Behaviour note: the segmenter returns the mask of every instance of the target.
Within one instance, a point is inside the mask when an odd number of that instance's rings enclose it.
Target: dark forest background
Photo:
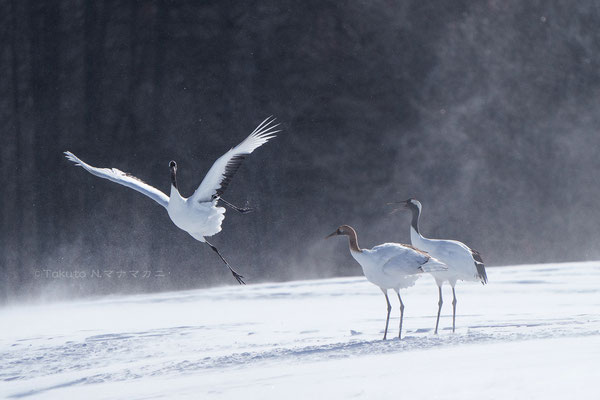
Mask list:
[[[342,222],[356,227],[361,245],[368,247],[387,241],[408,242],[409,215],[393,214],[386,203],[417,196],[424,204],[422,229],[427,236],[462,240],[481,252],[487,265],[600,259],[600,155],[600,7],[598,1],[424,1],[420,0],[320,1],[0,0],[0,197],[0,302],[21,296],[58,297],[108,293],[180,289],[235,282],[215,254],[171,223],[165,210],[146,197],[75,168],[61,154],[67,149],[94,166],[120,168],[169,193],[168,161],[174,158],[179,163],[178,180],[183,195],[191,195],[215,159],[247,136],[264,117],[275,115],[285,131],[247,158],[224,196],[228,201],[254,206],[257,212],[243,216],[228,210],[223,231],[211,240],[250,282],[360,274],[343,240],[322,240]],[[38,271],[96,270],[162,271],[166,277],[44,278]]]

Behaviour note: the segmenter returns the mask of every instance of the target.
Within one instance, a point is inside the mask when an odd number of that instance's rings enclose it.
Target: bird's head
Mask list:
[[[409,199],[403,201],[397,202],[392,202],[387,204],[394,205],[399,204],[400,208],[393,210],[396,211],[400,209],[415,211],[420,212],[422,207],[420,202],[417,200],[413,198],[409,198]]]
[[[354,230],[353,228],[348,225],[341,225],[341,226],[337,228],[337,230],[332,233],[325,238],[329,238],[335,236],[343,235],[350,236]]]
[[[174,161],[172,159],[169,163],[169,168],[172,170],[176,170],[177,168],[177,163]]]

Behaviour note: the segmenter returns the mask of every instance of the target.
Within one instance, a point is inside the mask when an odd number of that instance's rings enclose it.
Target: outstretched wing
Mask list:
[[[75,165],[83,168],[93,175],[103,178],[130,188],[139,192],[151,198],[161,205],[166,208],[168,207],[169,197],[161,191],[151,186],[134,176],[114,168],[98,168],[91,166],[80,159],[67,150],[65,153],[67,159],[75,163]]]
[[[201,202],[211,201],[215,197],[220,196],[226,189],[232,178],[239,168],[246,155],[250,154],[256,149],[274,137],[280,131],[275,129],[279,124],[271,125],[276,120],[272,117],[268,117],[242,142],[217,159],[197,189],[192,196],[193,200]]]

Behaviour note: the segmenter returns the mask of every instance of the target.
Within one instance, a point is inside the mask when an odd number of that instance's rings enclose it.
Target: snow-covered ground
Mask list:
[[[457,287],[458,304],[457,333],[451,333],[451,291],[446,287],[440,335],[433,335],[438,294],[432,278],[425,276],[402,294],[405,304],[404,339],[396,339],[399,309],[395,297],[392,302],[391,340],[382,341],[386,308],[382,293],[362,277],[214,288],[205,290],[105,298],[97,300],[0,309],[0,397],[34,399],[113,399],[228,398],[235,399],[294,398],[346,398],[463,399],[600,398],[600,262],[520,266],[488,269],[489,285],[461,284]]]

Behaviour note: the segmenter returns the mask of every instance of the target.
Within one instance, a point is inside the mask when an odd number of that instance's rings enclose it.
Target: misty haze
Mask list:
[[[323,1],[0,0],[0,185],[0,397],[15,398],[291,398],[405,397],[410,398],[591,398],[600,346],[600,133],[600,5],[593,1]],[[403,272],[390,278],[390,260],[401,260]],[[426,375],[444,375],[432,389]],[[461,241],[459,248],[427,238]]]

